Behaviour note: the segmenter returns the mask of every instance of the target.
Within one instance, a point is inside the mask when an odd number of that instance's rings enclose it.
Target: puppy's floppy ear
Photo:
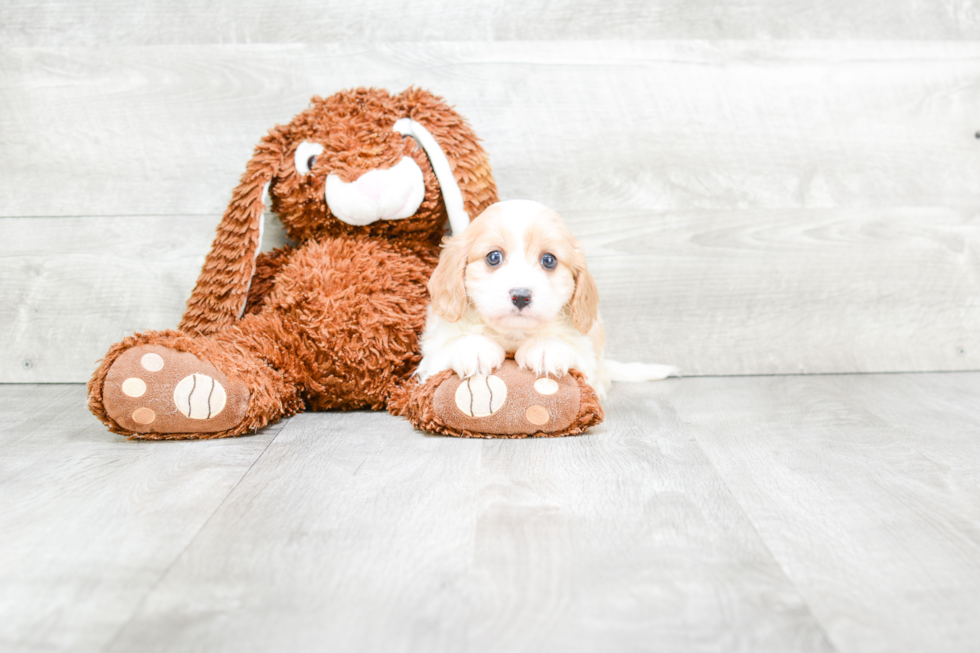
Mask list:
[[[233,192],[231,201],[217,229],[217,233],[179,327],[184,333],[207,335],[237,320],[243,312],[255,266],[255,258],[259,251],[264,204],[263,195],[265,187],[278,172],[282,164],[283,152],[278,127],[264,137],[257,147],[238,185]]]
[[[587,268],[584,254],[580,245],[575,241],[571,265],[573,276],[575,280],[575,287],[573,295],[570,301],[571,316],[573,324],[580,333],[587,334],[598,317],[599,296],[596,282]]]
[[[441,252],[438,264],[428,284],[432,307],[435,314],[449,322],[456,322],[461,318],[468,304],[465,286],[465,275],[470,239],[466,236],[474,230],[472,224],[465,232],[447,239]]]

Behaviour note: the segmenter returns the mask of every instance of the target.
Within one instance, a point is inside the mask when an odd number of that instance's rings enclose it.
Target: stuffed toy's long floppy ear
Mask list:
[[[469,124],[441,99],[422,89],[411,87],[399,95],[404,103],[405,116],[395,122],[392,129],[402,134],[414,138],[427,155],[440,186],[453,234],[460,234],[471,221],[499,198],[487,155]]]
[[[217,233],[179,327],[184,333],[202,335],[210,334],[236,321],[241,315],[244,309],[260,246],[264,205],[263,198],[266,186],[277,173],[281,166],[282,154],[278,130],[274,130],[260,142],[239,183],[233,192],[231,201],[217,229]]]
[[[440,185],[450,224],[451,232],[456,235],[463,232],[469,224],[472,218],[466,211],[464,200],[459,184],[454,175],[452,167],[445,153],[433,135],[421,124],[409,118],[403,118],[396,121],[393,127],[394,131],[413,137],[425,152]]]

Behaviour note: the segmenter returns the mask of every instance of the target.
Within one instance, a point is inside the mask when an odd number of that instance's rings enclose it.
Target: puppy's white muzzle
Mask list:
[[[396,165],[388,169],[368,171],[353,182],[343,182],[335,173],[327,176],[325,191],[326,201],[332,213],[343,222],[357,226],[364,226],[380,220],[395,220],[407,218],[415,214],[424,198],[425,188],[422,171],[412,158],[404,157]]]

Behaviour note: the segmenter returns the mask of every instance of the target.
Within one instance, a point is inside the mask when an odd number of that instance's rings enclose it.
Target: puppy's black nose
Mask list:
[[[531,303],[531,296],[532,294],[530,290],[525,288],[517,288],[509,290],[512,302],[520,311],[522,309]]]

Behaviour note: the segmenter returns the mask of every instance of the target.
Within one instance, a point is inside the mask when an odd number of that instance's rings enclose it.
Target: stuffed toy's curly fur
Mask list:
[[[479,428],[444,424],[434,416],[437,382],[420,387],[410,379],[420,360],[418,340],[425,324],[428,293],[426,285],[438,261],[439,247],[449,221],[458,224],[460,212],[476,217],[498,198],[487,157],[468,123],[447,104],[427,91],[413,88],[396,95],[377,89],[358,89],[316,99],[288,124],[275,127],[260,141],[222,219],[178,330],[140,332],[111,346],[88,385],[90,410],[112,431],[132,437],[156,439],[213,438],[241,435],[303,410],[386,408],[408,417],[417,426],[454,435],[479,434]],[[265,190],[294,245],[259,255]],[[590,398],[584,396],[583,411],[565,431],[580,432],[583,424],[597,422]],[[398,125],[409,122],[418,129],[407,137]],[[580,403],[569,403],[563,410],[574,418]],[[434,157],[426,139],[444,154]],[[517,385],[535,382],[515,378]]]
[[[467,213],[474,216],[496,200],[496,190],[487,158],[470,126],[444,102],[426,91],[412,88],[396,96],[381,90],[357,89],[324,99],[314,98],[310,107],[284,126],[276,126],[259,144],[225,213],[178,331],[138,333],[111,347],[89,384],[90,409],[114,432],[145,438],[219,437],[242,434],[300,410],[383,408],[396,387],[406,381],[418,362],[418,335],[424,326],[428,279],[437,262],[439,243],[445,232],[448,213],[429,159],[417,142],[393,130],[396,121],[407,117],[426,127],[451,161]],[[369,171],[390,168],[409,157],[421,170],[425,191],[418,209],[409,218],[352,225],[337,218],[324,198],[327,173],[351,183]],[[188,375],[195,382],[217,377],[226,400],[221,412],[241,412],[231,424],[189,417],[173,407],[175,386]],[[273,207],[296,245],[257,256],[266,184]],[[294,153],[303,141],[322,146],[308,175],[297,169]],[[120,376],[135,380],[120,391],[105,382],[118,361]],[[180,352],[192,355],[200,364],[189,365]],[[146,356],[162,369],[141,365]],[[139,356],[119,359],[135,347]]]

